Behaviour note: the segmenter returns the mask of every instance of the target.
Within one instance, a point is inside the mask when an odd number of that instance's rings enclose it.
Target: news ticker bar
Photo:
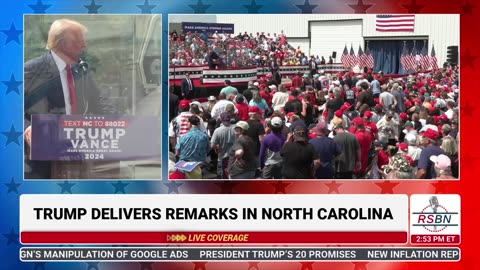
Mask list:
[[[20,249],[20,260],[26,262],[53,261],[93,261],[97,262],[116,261],[229,261],[437,261],[454,262],[460,260],[460,249],[455,247],[435,248],[212,248],[206,247],[184,248],[173,247],[151,248],[127,248],[123,247],[107,248],[56,248],[26,247]]]

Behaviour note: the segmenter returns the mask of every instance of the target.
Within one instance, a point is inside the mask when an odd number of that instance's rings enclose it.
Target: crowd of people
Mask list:
[[[295,48],[289,44],[286,36],[283,32],[270,34],[257,32],[256,34],[244,32],[237,35],[216,32],[211,34],[204,31],[200,32],[189,32],[178,35],[176,31],[172,31],[169,36],[169,57],[170,65],[191,66],[209,65],[210,68],[225,67],[267,66],[271,69],[275,69],[282,65],[308,65],[312,66],[312,71],[319,64],[333,63],[332,56],[327,60],[322,56],[308,57],[299,47]]]
[[[215,172],[218,179],[362,179],[445,179],[458,178],[459,110],[458,66],[445,64],[442,68],[425,73],[413,74],[397,78],[387,78],[382,74],[368,70],[364,73],[342,72],[335,74],[306,73],[297,75],[288,87],[275,80],[273,74],[249,83],[247,89],[236,89],[228,80],[218,96],[210,96],[206,102],[184,99],[178,102],[179,113],[171,116],[169,127],[170,147],[170,179],[179,178],[201,179],[207,170]],[[194,172],[185,172],[177,169],[174,165],[178,161],[201,162]]]

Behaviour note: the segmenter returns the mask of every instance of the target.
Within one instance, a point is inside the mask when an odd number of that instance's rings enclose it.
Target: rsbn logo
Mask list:
[[[450,226],[459,226],[459,223],[452,223],[452,216],[460,214],[457,212],[450,212],[443,206],[439,202],[437,196],[433,196],[429,198],[429,205],[423,208],[421,212],[413,212],[413,215],[416,215],[416,223],[413,223],[412,226],[421,226],[428,231],[433,232],[440,232],[444,230]]]

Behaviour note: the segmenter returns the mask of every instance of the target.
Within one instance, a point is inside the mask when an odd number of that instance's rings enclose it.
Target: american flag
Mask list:
[[[374,65],[374,59],[372,54],[368,46],[368,44],[365,51],[366,58],[366,62],[365,62],[367,67],[371,69],[373,69]]]
[[[404,44],[400,58],[400,62],[405,73],[406,72],[407,72],[409,68],[408,62],[407,57],[408,59],[408,54],[406,44],[406,42],[404,42]]]
[[[415,71],[415,57],[416,51],[414,46],[412,50],[407,56],[406,59],[407,68],[412,70]]]
[[[350,67],[348,59],[349,57],[347,46],[345,44],[345,47],[342,54],[340,59],[342,64],[343,64],[344,68],[347,69]]]
[[[419,66],[420,62],[420,58],[419,50],[416,49],[415,44],[414,47],[412,51],[412,55],[411,58],[413,59],[413,63],[412,68],[414,72],[418,72],[419,71],[421,67]]]
[[[428,51],[426,47],[425,42],[424,45],[421,51],[420,56],[420,61],[422,69],[422,70],[426,70],[425,71],[430,69],[430,58],[428,54]]]
[[[376,15],[376,30],[380,32],[413,32],[414,30],[415,15],[410,15],[407,14],[403,15]]]
[[[359,46],[357,58],[358,60],[358,65],[361,70],[363,70],[366,65],[366,58],[367,58],[362,49],[360,45]]]
[[[430,62],[432,69],[438,69],[438,65],[435,51],[434,46],[435,45],[432,45],[432,49],[431,53]]]
[[[351,47],[348,60],[349,62],[349,66],[352,68],[357,65],[358,60],[355,54],[353,49],[353,45],[351,45]]]

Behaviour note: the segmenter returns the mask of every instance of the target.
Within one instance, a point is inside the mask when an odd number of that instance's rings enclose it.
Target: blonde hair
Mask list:
[[[447,156],[455,155],[457,153],[458,149],[457,143],[456,142],[453,138],[449,136],[445,136],[442,140],[441,149],[443,149]]]
[[[65,40],[65,34],[71,32],[75,32],[83,34],[87,32],[87,28],[83,25],[75,21],[67,19],[60,19],[54,21],[51,25],[48,34],[46,49],[51,50],[57,48],[61,41]]]

